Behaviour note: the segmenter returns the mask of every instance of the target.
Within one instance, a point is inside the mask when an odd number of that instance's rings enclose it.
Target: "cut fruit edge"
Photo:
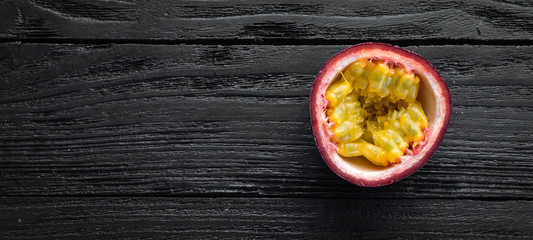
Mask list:
[[[311,122],[314,137],[318,150],[329,168],[342,178],[356,185],[374,187],[387,185],[400,180],[412,174],[420,168],[430,159],[442,140],[448,127],[452,112],[451,97],[448,86],[436,69],[425,59],[416,53],[389,44],[368,42],[356,45],[343,50],[329,59],[318,74],[312,86],[309,102]],[[337,154],[337,145],[331,141],[331,134],[328,130],[328,123],[325,112],[327,105],[325,93],[331,82],[335,80],[336,76],[350,64],[361,58],[374,58],[377,57],[400,63],[408,70],[416,72],[423,76],[423,80],[428,84],[427,88],[432,91],[435,102],[434,106],[423,106],[426,108],[431,107],[434,113],[431,117],[430,124],[426,132],[426,141],[417,151],[414,155],[403,155],[400,162],[377,171],[370,171],[356,168]]]

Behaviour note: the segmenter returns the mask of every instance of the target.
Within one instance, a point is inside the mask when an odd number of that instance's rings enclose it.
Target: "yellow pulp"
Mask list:
[[[382,61],[361,59],[348,66],[342,73],[340,79],[332,83],[326,91],[326,98],[328,102],[326,113],[331,124],[332,140],[338,147],[338,154],[346,157],[363,156],[376,165],[386,166],[390,163],[397,163],[409,147],[415,147],[425,138],[423,130],[428,127],[428,121],[420,103],[416,100],[419,87],[420,78],[413,73],[408,73],[400,66],[391,67]]]

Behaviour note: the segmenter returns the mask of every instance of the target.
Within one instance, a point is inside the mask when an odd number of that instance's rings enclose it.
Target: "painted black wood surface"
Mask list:
[[[140,197],[50,198],[39,198],[12,198],[2,199],[4,204],[0,208],[4,214],[0,217],[5,235],[14,237],[39,236],[89,239],[100,238],[190,238],[194,239],[213,238],[221,239],[250,238],[319,238],[323,239],[356,238],[382,239],[395,238],[415,238],[496,239],[500,238],[521,239],[529,239],[533,232],[531,228],[531,217],[533,213],[529,201],[503,201],[420,199],[413,200],[395,199],[385,201],[374,199],[367,200],[357,199],[322,198],[182,198]]]
[[[377,1],[345,2],[335,1],[97,1],[34,1],[0,1],[0,239],[65,238],[192,238],[331,238],[394,238],[529,239],[533,238],[533,84],[533,8],[528,1],[435,1],[424,3]],[[383,41],[398,45],[423,55],[439,70],[450,87],[454,111],[446,137],[432,159],[417,173],[395,184],[379,188],[356,187],[339,178],[327,168],[314,145],[308,117],[308,94],[315,75],[329,57],[350,45],[369,40]]]
[[[530,40],[533,36],[533,14],[531,1],[517,0],[493,1],[476,0],[470,1],[412,1],[400,0],[393,3],[387,0],[342,1],[328,0],[295,1],[277,0],[241,1],[237,0],[217,1],[151,1],[131,0],[109,1],[74,0],[62,1],[40,0],[6,0],[0,12],[2,18],[0,36],[9,39],[27,38],[31,39],[56,38],[84,39],[179,40],[209,40],[213,43],[221,40],[244,39],[255,39],[298,40],[305,39],[340,40],[425,40],[430,39],[453,40]]]

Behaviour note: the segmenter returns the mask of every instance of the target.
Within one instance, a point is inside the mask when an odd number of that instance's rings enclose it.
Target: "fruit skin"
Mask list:
[[[451,97],[448,86],[436,69],[425,59],[416,53],[391,45],[383,43],[368,42],[352,46],[338,53],[328,60],[318,74],[312,86],[309,101],[311,124],[316,145],[322,157],[329,168],[342,178],[356,185],[368,187],[377,187],[391,184],[412,174],[424,165],[432,156],[441,142],[448,127],[452,112]],[[402,162],[376,171],[369,171],[352,167],[337,154],[337,146],[331,140],[331,134],[327,129],[328,124],[324,110],[326,109],[327,103],[325,96],[325,91],[336,75],[350,64],[358,59],[365,57],[376,57],[390,60],[402,64],[409,70],[415,69],[426,77],[429,88],[433,90],[435,105],[435,118],[426,131],[426,141],[414,150],[412,155],[406,155],[401,158]]]

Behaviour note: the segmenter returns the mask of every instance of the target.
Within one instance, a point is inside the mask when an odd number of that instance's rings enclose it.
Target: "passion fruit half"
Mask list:
[[[392,45],[381,43],[363,43],[348,48],[338,53],[328,60],[316,77],[311,90],[310,99],[310,115],[314,138],[319,151],[326,164],[339,176],[354,184],[361,186],[376,187],[391,184],[412,174],[424,165],[432,156],[444,137],[452,112],[451,98],[448,86],[436,69],[426,59],[415,53]]]

